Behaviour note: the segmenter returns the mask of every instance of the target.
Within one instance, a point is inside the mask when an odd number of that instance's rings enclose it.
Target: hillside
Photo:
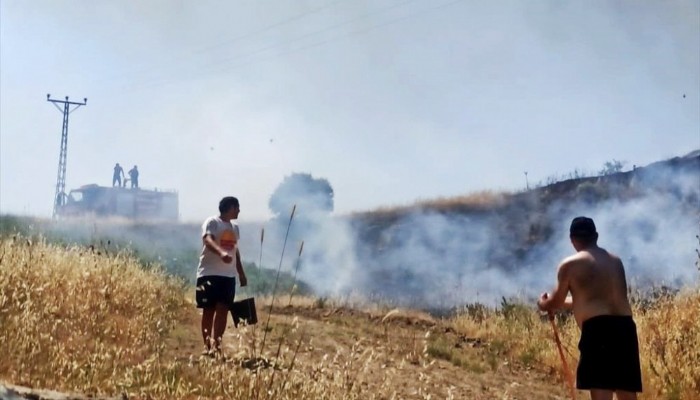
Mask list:
[[[304,217],[304,209],[299,209],[291,226],[285,257],[281,260],[281,247],[289,218],[285,216],[264,223],[241,220],[241,250],[245,263],[266,278],[253,280],[251,294],[272,290],[269,282],[280,264],[284,286],[288,287],[296,271],[306,291],[322,296],[341,297],[356,295],[392,304],[415,307],[442,313],[462,304],[479,301],[494,305],[503,297],[530,298],[549,285],[553,266],[570,251],[566,231],[568,222],[577,215],[590,215],[598,222],[602,245],[614,251],[625,248],[625,261],[635,286],[650,286],[661,283],[677,287],[693,282],[694,276],[680,266],[692,264],[696,246],[695,237],[700,231],[700,150],[686,155],[607,175],[564,179],[517,193],[480,192],[459,197],[424,201],[411,206],[387,208],[344,216]],[[129,247],[143,262],[162,265],[171,273],[191,282],[201,245],[198,224],[158,223],[134,223],[122,220],[81,220],[49,221],[5,218],[1,220],[2,230],[45,235],[58,241],[85,243],[112,252]],[[305,244],[303,257],[295,257],[302,240]],[[261,243],[261,230],[265,228],[265,242]],[[445,281],[450,283],[449,291],[445,292]],[[528,282],[527,287],[513,282]],[[667,245],[675,250],[666,252]]]
[[[127,253],[106,254],[82,247],[61,247],[17,236],[0,239],[0,399],[228,399],[375,399],[564,400],[567,396],[549,322],[537,314],[531,305],[503,301],[496,310],[473,302],[449,318],[438,318],[419,311],[375,305],[362,305],[346,300],[279,295],[274,299],[257,297],[259,324],[237,329],[230,325],[224,339],[224,359],[212,359],[200,354],[199,315],[193,304],[193,291],[154,268],[146,268]],[[695,323],[700,316],[700,294],[695,286],[677,294],[658,292],[659,296],[635,303],[635,314],[640,333],[645,391],[641,399],[693,400],[700,384],[700,327]],[[562,314],[556,321],[570,365],[576,364],[577,329],[572,319]]]
[[[700,150],[685,156],[655,163],[629,171],[607,175],[564,180],[523,192],[510,194],[479,193],[461,198],[422,202],[413,206],[356,214],[350,221],[357,239],[355,252],[362,255],[360,262],[365,270],[363,285],[370,293],[381,292],[402,303],[424,307],[441,306],[431,294],[441,288],[440,284],[432,285],[433,281],[449,281],[455,284],[455,289],[469,295],[440,300],[448,306],[477,299],[479,287],[489,288],[488,280],[507,274],[514,280],[537,281],[540,274],[547,274],[560,258],[569,252],[567,231],[570,220],[577,215],[589,215],[597,221],[602,243],[615,251],[626,249],[628,267],[635,282],[641,286],[663,282],[677,286],[690,282],[694,277],[677,269],[678,264],[692,264],[696,237],[700,230]],[[505,289],[490,298],[496,300],[501,296],[532,296],[536,291]],[[679,251],[670,260],[662,247],[646,246],[654,243],[666,243]],[[668,266],[668,275],[654,273],[660,265]],[[484,299],[489,299],[487,289],[480,292]]]
[[[263,267],[281,261],[273,227],[268,224],[264,243],[252,226],[244,242],[252,288],[237,297],[256,296],[259,323],[251,327],[229,328],[225,337],[225,361],[200,356],[199,315],[193,304],[193,290],[190,282],[172,278],[173,273],[187,276],[198,252],[198,226],[167,224],[154,225],[112,221],[60,223],[3,216],[0,223],[0,399],[330,399],[566,399],[567,394],[550,324],[535,312],[528,290],[547,290],[553,282],[555,260],[570,252],[565,233],[569,217],[580,213],[595,216],[603,242],[622,252],[630,278],[642,353],[645,394],[639,399],[694,400],[700,388],[700,294],[698,290],[698,224],[700,216],[700,154],[696,153],[617,174],[560,181],[525,192],[510,194],[481,194],[324,220],[298,219],[290,243],[306,239],[303,256],[291,244],[281,269],[285,286],[273,287],[276,269],[255,266],[256,247],[264,245]],[[575,365],[578,329],[568,315],[560,315],[556,322],[570,365]],[[290,294],[294,264],[312,295]]]
[[[208,398],[317,399],[425,398],[429,395],[447,398],[559,399],[562,391],[546,370],[536,370],[495,358],[506,348],[490,348],[485,339],[474,340],[460,335],[451,324],[421,313],[377,308],[360,311],[330,300],[279,296],[268,324],[268,299],[258,298],[260,324],[236,330],[231,326],[225,340],[226,361],[200,356],[199,317],[192,301],[192,292],[155,270],[145,270],[126,253],[110,255],[79,247],[63,248],[14,236],[0,240],[3,267],[0,271],[0,379],[8,389],[0,392],[2,398],[10,398],[10,393],[30,393],[27,398],[51,398],[47,393],[13,389],[17,385],[80,393],[100,398],[113,397],[136,399]],[[449,362],[452,343],[460,349],[459,364]],[[461,378],[465,372],[472,376],[467,381]],[[448,347],[434,340],[449,341]]]

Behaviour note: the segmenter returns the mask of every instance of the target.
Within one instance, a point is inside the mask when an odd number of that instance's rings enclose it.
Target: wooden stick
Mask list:
[[[554,314],[550,311],[548,315],[553,331],[554,337],[562,363],[565,377],[567,381],[571,397],[574,400],[576,400],[576,392],[574,384],[574,380],[570,370],[564,354],[563,349],[559,336],[555,321]]]

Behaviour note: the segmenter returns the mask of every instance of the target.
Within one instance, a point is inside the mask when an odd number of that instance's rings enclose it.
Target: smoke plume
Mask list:
[[[684,161],[690,168],[661,163],[621,174],[568,181],[522,193],[509,195],[504,205],[491,208],[448,212],[421,206],[392,216],[379,211],[359,217],[331,217],[328,213],[299,209],[299,219],[292,221],[291,237],[294,243],[304,239],[305,245],[297,277],[309,284],[319,295],[340,296],[358,295],[406,305],[440,308],[475,302],[494,304],[502,298],[530,299],[554,287],[557,266],[561,259],[573,253],[568,237],[568,226],[572,218],[583,215],[594,218],[600,235],[599,245],[620,256],[625,265],[630,286],[640,288],[663,285],[676,288],[697,282],[698,276],[694,265],[700,230],[700,157],[691,157]],[[292,268],[294,263],[290,257],[284,268]]]

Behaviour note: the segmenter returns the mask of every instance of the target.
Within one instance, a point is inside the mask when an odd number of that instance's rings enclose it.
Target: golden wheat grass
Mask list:
[[[687,289],[678,294],[666,296],[651,304],[635,304],[633,308],[639,336],[644,392],[639,396],[639,400],[689,400],[700,399],[700,313],[700,291]],[[545,317],[537,313],[532,306],[505,303],[499,311],[473,305],[451,320],[452,325],[457,333],[472,340],[485,343],[484,362],[482,366],[486,365],[493,369],[503,368],[505,364],[518,363],[521,367],[540,369],[558,378],[564,385],[561,362],[554,344],[551,328]],[[556,320],[564,350],[573,373],[578,361],[578,341],[580,332],[572,316],[559,315]],[[458,359],[459,355],[451,350],[441,358]]]
[[[377,379],[366,371],[388,357],[380,346],[363,342],[360,338],[346,350],[329,351],[321,359],[300,365],[299,352],[313,349],[313,341],[296,320],[289,329],[280,328],[278,323],[271,326],[275,343],[281,331],[285,333],[285,341],[276,358],[267,352],[265,362],[252,359],[249,344],[251,326],[236,330],[228,344],[229,361],[199,356],[198,351],[166,349],[166,343],[183,324],[192,324],[193,306],[189,300],[190,290],[158,269],[146,269],[127,252],[107,254],[104,249],[55,246],[42,240],[16,237],[0,239],[0,355],[0,380],[15,384],[95,395],[124,395],[130,399],[375,399],[395,397],[397,385],[388,379],[373,383],[371,390],[367,381]],[[424,353],[410,353],[411,365],[430,367]],[[387,375],[401,375],[402,365],[387,368]],[[419,398],[427,398],[427,389],[418,386]],[[197,335],[191,335],[186,340],[199,342]]]
[[[560,375],[560,362],[547,320],[536,313],[533,306],[504,301],[498,310],[478,305],[467,306],[462,314],[441,321],[416,311],[381,308],[366,312],[349,308],[332,299],[295,297],[292,305],[278,307],[269,329],[271,345],[262,356],[253,352],[261,337],[251,326],[228,331],[224,346],[229,361],[199,356],[198,317],[192,303],[192,288],[154,268],[146,268],[128,252],[109,252],[104,249],[52,245],[42,240],[15,236],[0,240],[0,381],[90,395],[125,396],[130,399],[313,399],[472,398],[476,399],[499,398],[551,398],[563,392],[563,383],[526,387],[529,371],[541,371],[555,382]],[[639,399],[696,399],[700,382],[700,292],[689,290],[634,309],[641,346],[645,392]],[[578,329],[572,319],[561,315],[557,320],[562,342],[572,366],[576,365]],[[434,364],[441,358],[461,368],[462,373]],[[509,385],[494,389],[488,385],[504,385],[503,378],[521,380],[516,386]]]

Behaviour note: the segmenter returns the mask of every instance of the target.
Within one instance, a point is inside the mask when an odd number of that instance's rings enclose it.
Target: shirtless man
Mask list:
[[[642,391],[641,373],[637,333],[627,293],[627,285],[623,264],[620,258],[597,246],[598,234],[593,220],[586,217],[573,218],[570,228],[570,240],[577,253],[564,259],[558,267],[557,286],[552,294],[543,293],[537,303],[540,310],[550,312],[562,308],[571,309],[582,334],[579,343],[580,357],[577,372],[577,389],[591,391],[591,400],[611,400],[614,393],[618,400],[637,400],[637,393]]]

